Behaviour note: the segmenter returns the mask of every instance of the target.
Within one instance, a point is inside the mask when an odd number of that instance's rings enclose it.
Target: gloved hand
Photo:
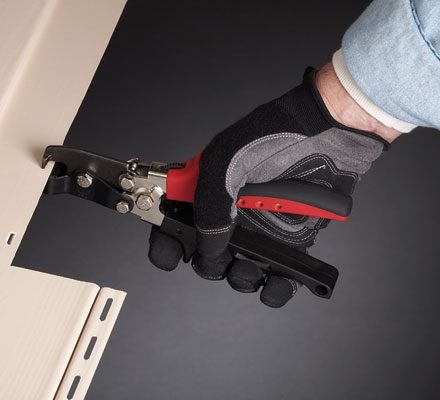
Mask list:
[[[255,292],[263,286],[260,296],[261,302],[272,307],[281,307],[297,292],[298,282],[274,275],[268,276],[248,259],[233,259],[226,246],[236,224],[264,234],[274,239],[304,251],[314,243],[318,231],[328,225],[328,220],[319,218],[268,212],[259,210],[238,209],[235,205],[239,190],[247,183],[258,183],[276,180],[304,180],[331,188],[344,194],[352,194],[355,184],[388,145],[382,138],[371,133],[350,128],[340,124],[332,118],[315,86],[315,70],[308,68],[302,84],[278,98],[259,107],[242,119],[216,136],[203,152],[200,162],[200,170],[194,206],[195,222],[198,233],[198,248],[192,260],[193,268],[201,277],[212,280],[226,278],[233,288],[242,292]],[[180,252],[179,242],[154,229],[150,238],[150,257],[159,268],[173,270],[178,265],[172,253]]]

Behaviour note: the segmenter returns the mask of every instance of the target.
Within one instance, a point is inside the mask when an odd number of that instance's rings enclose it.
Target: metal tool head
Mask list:
[[[135,159],[123,161],[82,150],[63,146],[48,146],[44,153],[42,161],[42,169],[51,161],[56,163],[46,186],[45,192],[50,194],[69,193],[95,202],[123,213],[130,212],[139,216],[146,221],[159,226],[163,220],[163,215],[160,209],[161,198],[166,191],[166,180],[167,174],[164,168],[165,164],[158,163],[144,164]]]
[[[130,171],[133,165],[133,160],[127,161],[122,161],[105,156],[74,148],[62,146],[48,146],[44,153],[42,161],[42,168],[46,167],[49,161],[57,162],[63,165],[67,174],[70,174],[76,171],[80,171],[89,172],[99,177],[115,188],[119,187],[120,176],[125,173]],[[149,165],[137,163],[138,168],[148,169]]]

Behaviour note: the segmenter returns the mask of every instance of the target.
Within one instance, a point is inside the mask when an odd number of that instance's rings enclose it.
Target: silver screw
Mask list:
[[[130,211],[130,207],[128,203],[125,201],[119,201],[116,206],[116,209],[119,213],[124,214],[129,212]]]
[[[123,190],[130,191],[134,189],[135,183],[133,177],[129,175],[125,175],[121,177],[120,184]]]
[[[140,194],[136,201],[136,203],[137,207],[142,210],[144,211],[148,211],[153,205],[153,200],[150,195],[144,194]]]
[[[93,181],[93,178],[87,174],[79,174],[77,177],[77,184],[82,188],[88,188],[92,185]]]

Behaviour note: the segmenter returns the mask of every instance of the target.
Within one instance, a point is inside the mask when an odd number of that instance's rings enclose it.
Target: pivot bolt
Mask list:
[[[93,178],[89,175],[84,173],[85,174],[79,174],[77,177],[77,184],[82,188],[88,188],[91,186],[93,182]]]
[[[122,175],[120,182],[121,188],[125,190],[126,191],[132,191],[135,185],[135,183],[133,177],[129,175],[124,175],[123,177]]]
[[[124,214],[129,212],[130,211],[130,207],[128,203],[125,201],[119,201],[116,206],[116,209],[119,213]]]
[[[137,207],[142,210],[144,211],[148,211],[153,205],[153,200],[151,196],[146,194],[142,194],[137,198],[136,203]]]

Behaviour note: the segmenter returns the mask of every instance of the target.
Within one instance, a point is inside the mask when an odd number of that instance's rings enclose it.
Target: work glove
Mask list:
[[[281,307],[297,292],[299,283],[291,279],[267,274],[247,258],[234,259],[226,247],[236,225],[255,231],[302,251],[313,245],[319,230],[327,226],[329,221],[325,219],[235,207],[239,191],[246,183],[260,183],[277,180],[301,180],[324,186],[347,195],[351,195],[357,182],[389,144],[375,134],[347,127],[334,120],[328,111],[315,85],[315,70],[309,68],[305,73],[303,83],[282,96],[259,107],[236,123],[215,136],[203,152],[200,161],[200,169],[194,204],[194,215],[197,232],[197,251],[192,259],[192,265],[196,273],[205,279],[218,280],[225,278],[234,289],[247,293],[256,292],[262,287],[260,298],[263,303],[272,307]],[[180,243],[154,228],[150,237],[150,258],[159,268],[172,271],[177,265],[176,254],[181,254]]]

